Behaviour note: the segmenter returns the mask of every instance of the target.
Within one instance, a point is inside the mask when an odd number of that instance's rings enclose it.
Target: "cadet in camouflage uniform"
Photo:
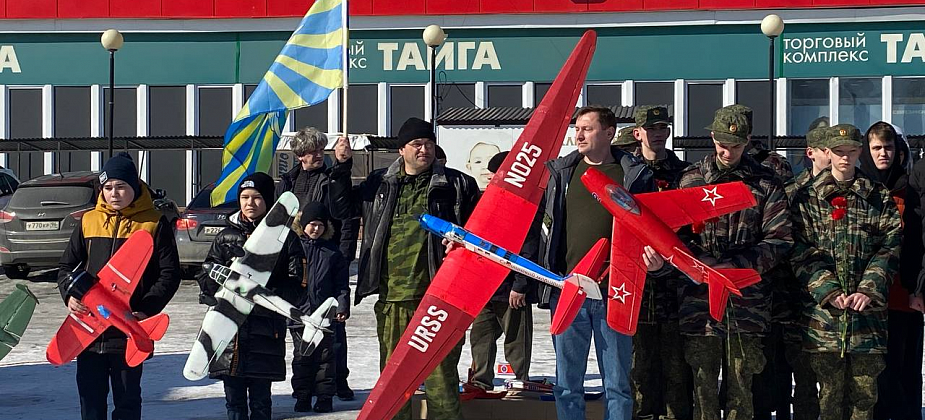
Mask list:
[[[764,274],[786,257],[792,243],[788,203],[782,186],[771,171],[757,163],[745,150],[749,128],[746,116],[727,107],[717,111],[710,129],[716,151],[686,170],[681,176],[680,187],[684,188],[733,181],[743,181],[755,196],[758,204],[751,208],[725,215],[706,225],[698,235],[691,237],[690,247],[698,258],[716,268],[750,268]],[[685,336],[684,353],[694,375],[695,418],[702,420],[719,420],[717,380],[721,367],[727,370],[728,394],[725,418],[731,420],[753,419],[752,378],[766,365],[760,339],[767,332],[770,320],[770,283],[765,279],[755,285],[742,289],[742,297],[730,296],[722,323],[710,317],[707,285],[687,282],[680,288],[680,329]],[[724,353],[727,361],[723,363]]]
[[[725,107],[725,108],[735,112],[739,112],[745,116],[748,122],[748,142],[746,148],[748,153],[760,164],[771,169],[782,183],[784,183],[793,177],[792,167],[789,161],[782,155],[769,149],[765,143],[751,138],[753,126],[753,111],[749,106],[735,104]]]
[[[374,171],[357,189],[355,200],[362,208],[364,227],[358,267],[357,303],[366,296],[379,294],[374,308],[380,347],[380,369],[384,367],[395,348],[443,259],[445,248],[437,236],[428,234],[420,225],[417,219],[420,214],[427,213],[463,226],[475,206],[479,196],[476,180],[470,176],[435,162],[435,137],[431,123],[412,117],[401,127],[398,137],[403,144],[399,151],[400,157],[386,169]],[[458,390],[459,380],[457,367],[463,343],[462,339],[425,381],[427,405],[431,418],[444,420],[461,418]],[[394,419],[411,419],[410,404],[406,404]]]
[[[618,146],[619,148],[628,153],[634,155],[639,155],[640,144],[634,136],[634,131],[637,126],[628,126],[620,129],[616,137],[612,142],[612,145]]]
[[[633,338],[633,361],[631,377],[634,394],[634,419],[640,420],[653,419],[691,419],[691,372],[683,356],[681,336],[678,323],[678,285],[689,281],[685,275],[676,269],[671,269],[668,274],[648,283],[643,294],[643,303],[639,314],[637,331]],[[635,113],[634,143],[641,145],[639,156],[652,171],[659,191],[678,188],[681,173],[691,164],[679,159],[673,151],[665,148],[666,141],[670,133],[668,110],[664,107],[639,107]]]
[[[887,306],[890,281],[898,273],[901,238],[900,218],[895,204],[886,188],[855,168],[862,146],[860,131],[854,126],[843,124],[826,129],[827,152],[833,162],[831,168],[823,171],[807,186],[798,190],[793,199],[793,214],[796,243],[792,260],[798,277],[812,298],[813,304],[806,309],[804,320],[804,350],[810,353],[810,362],[820,384],[820,407],[823,420],[843,420],[849,411],[851,420],[868,420],[872,418],[874,405],[877,400],[877,377],[883,369],[887,337]]]

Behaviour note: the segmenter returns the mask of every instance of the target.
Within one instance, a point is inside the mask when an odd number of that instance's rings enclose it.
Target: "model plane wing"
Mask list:
[[[644,244],[626,229],[621,226],[618,220],[614,219],[612,243],[620,246],[611,246],[611,259],[610,276],[608,288],[608,302],[607,319],[608,325],[616,331],[628,335],[635,335],[639,311],[641,307],[647,272],[642,259]]]
[[[78,315],[70,313],[53,338],[46,351],[46,357],[49,362],[55,365],[61,365],[73,359],[95,340],[111,325],[110,321],[94,315]]]
[[[111,296],[127,305],[132,295],[140,282],[141,277],[153,252],[153,237],[146,231],[138,231],[130,236],[126,241],[97,274],[99,286],[111,292]]]
[[[19,341],[30,321],[37,303],[37,299],[25,285],[21,284],[16,284],[16,290],[0,303],[0,361],[4,358]]]
[[[208,375],[210,364],[216,357],[220,356],[237,333],[238,329],[244,322],[255,305],[251,302],[223,287],[215,295],[217,304],[207,310],[203,320],[201,329],[191,350],[183,371],[184,377],[190,380],[198,380],[204,378]]]
[[[232,262],[230,268],[241,275],[249,278],[262,286],[266,286],[268,279],[276,264],[278,256],[290,231],[290,226],[299,210],[299,202],[297,197],[290,192],[285,192],[280,197],[245,243],[243,248],[246,253]]]
[[[681,189],[641,194],[634,194],[634,198],[650,210],[669,227],[676,230],[683,226],[699,222],[751,207],[757,204],[755,197],[742,181],[708,185]]]

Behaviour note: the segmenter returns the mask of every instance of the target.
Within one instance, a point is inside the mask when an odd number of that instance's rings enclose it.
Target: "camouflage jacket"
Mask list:
[[[901,242],[901,228],[898,210],[887,189],[858,171],[853,184],[844,191],[840,191],[831,171],[827,169],[819,174],[810,185],[797,191],[793,201],[793,214],[796,243],[792,260],[798,278],[813,300],[813,304],[807,307],[804,314],[804,348],[813,352],[870,353],[885,353],[887,334],[887,302],[890,283],[898,271]],[[871,298],[870,306],[862,312],[838,310],[830,302],[841,293],[849,294],[860,292]],[[831,201],[838,196],[846,197],[846,213],[838,220],[833,215],[835,208]]]
[[[721,171],[715,163],[715,154],[711,154],[685,171],[681,177],[680,186],[684,188],[702,185],[736,181],[744,181],[758,201],[756,206],[720,217],[715,222],[707,223],[700,235],[682,234],[697,257],[713,257],[720,263],[730,263],[737,268],[751,268],[763,275],[785,258],[792,245],[791,224],[787,199],[781,184],[768,169],[761,166],[746,153],[734,169]],[[723,322],[716,322],[709,314],[708,285],[685,282],[680,289],[680,326],[682,333],[689,335],[725,336],[729,333],[763,334],[769,327],[771,306],[769,279],[765,278],[757,284],[741,290],[743,296],[730,296]]]
[[[643,303],[638,316],[638,324],[654,324],[661,322],[678,320],[678,296],[677,292],[678,286],[684,282],[689,281],[686,275],[673,268],[664,275],[651,277],[643,293]],[[690,163],[680,160],[672,150],[666,150],[667,154],[665,159],[654,161],[644,160],[653,173],[657,189],[661,191],[676,189],[679,187],[680,177],[684,170],[689,167]]]
[[[763,166],[772,170],[779,181],[784,184],[792,180],[794,176],[791,165],[785,157],[776,152],[769,150],[760,142],[751,142],[752,148],[748,150],[748,154],[757,162]]]

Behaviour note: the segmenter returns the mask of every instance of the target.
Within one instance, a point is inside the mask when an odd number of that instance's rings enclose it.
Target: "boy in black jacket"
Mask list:
[[[142,230],[148,231],[154,239],[153,252],[139,284],[130,299],[130,305],[134,316],[140,320],[160,313],[176,292],[180,283],[180,268],[176,244],[171,225],[154,206],[148,186],[138,179],[137,170],[130,156],[123,152],[107,161],[100,175],[102,189],[95,208],[82,216],[79,228],[74,230],[69,243],[59,263],[58,287],[70,312],[86,313],[88,309],[81,301],[82,295],[75,288],[71,288],[72,280],[86,273],[94,277],[108,262],[110,258],[135,231]],[[112,326],[105,331],[77,357],[77,381],[82,420],[107,420],[107,401],[111,382],[114,408],[112,414],[114,420],[141,419],[141,378],[143,364],[131,368],[125,363],[126,335]]]
[[[309,202],[302,208],[300,219],[300,226],[304,232],[301,240],[305,261],[305,274],[302,284],[304,290],[298,305],[304,313],[309,314],[315,311],[326,299],[333,297],[337,298],[338,306],[335,322],[344,323],[349,316],[349,304],[348,263],[339,250],[337,244],[333,241],[334,231],[326,206],[318,202]],[[333,412],[332,400],[336,387],[335,383],[336,371],[333,348],[333,337],[326,334],[319,346],[307,357],[301,339],[303,327],[291,329],[294,346],[292,366],[293,374],[291,382],[296,400],[294,411],[305,412],[312,410],[312,395],[318,397],[314,407],[315,412]]]
[[[210,377],[223,379],[227,411],[229,420],[269,420],[271,416],[271,382],[285,380],[286,373],[285,358],[285,340],[286,320],[282,316],[256,305],[239,328],[237,334],[222,354],[215,359],[210,366]],[[268,174],[258,172],[244,178],[238,186],[239,210],[227,218],[228,226],[216,236],[205,262],[230,266],[233,258],[243,254],[243,245],[275,202],[274,181]],[[287,301],[295,302],[298,294],[300,280],[302,276],[302,253],[296,235],[290,232],[279,254],[266,288]],[[197,278],[202,291],[200,302],[210,305],[216,305],[214,295],[220,286],[210,278],[208,272],[204,272]]]

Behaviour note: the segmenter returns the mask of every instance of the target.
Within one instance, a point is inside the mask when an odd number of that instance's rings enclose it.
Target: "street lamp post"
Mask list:
[[[775,54],[774,41],[776,37],[780,36],[784,29],[784,22],[777,14],[770,14],[763,19],[760,25],[762,33],[768,37],[770,41],[769,54],[769,70],[770,106],[769,117],[770,123],[768,141],[768,148],[773,150],[774,146],[775,126],[775,94],[774,71]]]
[[[109,29],[104,32],[101,37],[101,43],[104,49],[108,50],[110,55],[109,66],[109,93],[108,108],[109,112],[108,125],[108,137],[109,143],[108,151],[109,153],[108,158],[113,157],[114,99],[115,92],[114,89],[114,58],[115,52],[121,48],[124,42],[122,34],[117,29]]]
[[[437,94],[436,63],[437,50],[439,46],[443,44],[447,36],[443,29],[438,25],[428,25],[423,32],[423,39],[425,43],[429,48],[430,52],[430,82],[431,88],[432,122],[435,132],[436,130],[436,120],[439,110],[439,98]]]

